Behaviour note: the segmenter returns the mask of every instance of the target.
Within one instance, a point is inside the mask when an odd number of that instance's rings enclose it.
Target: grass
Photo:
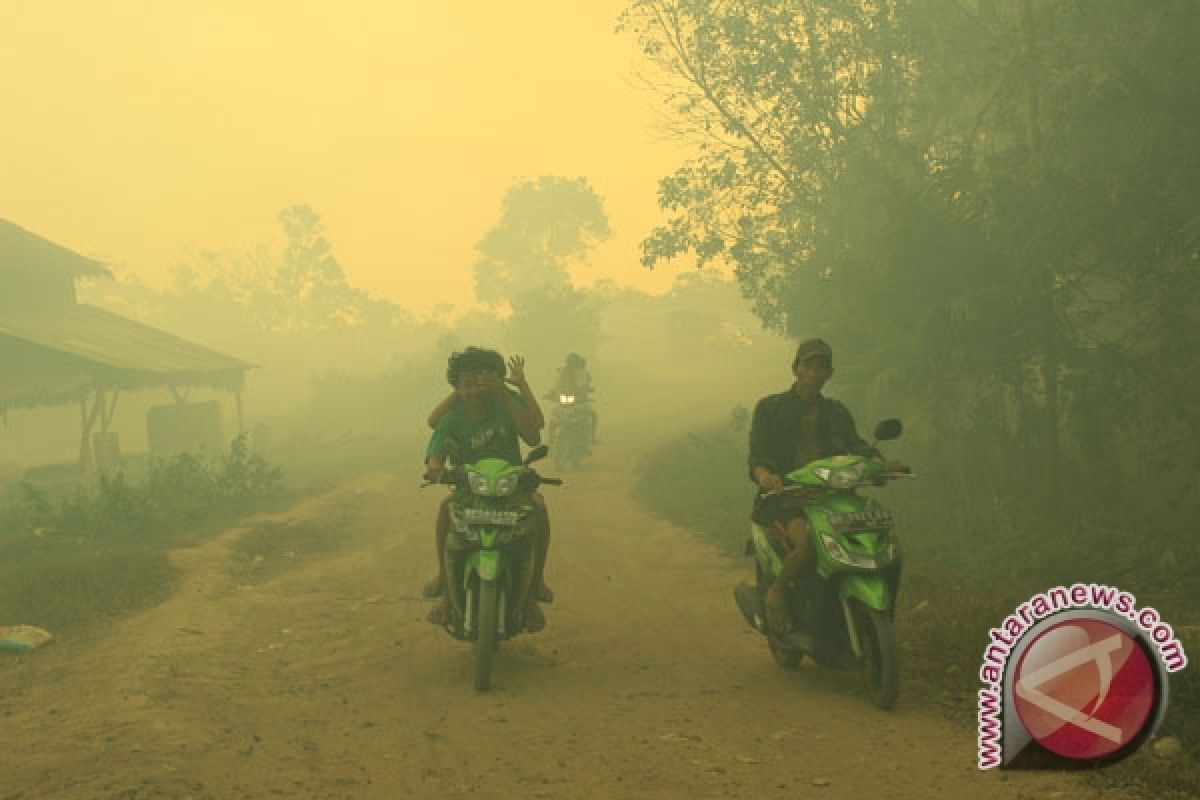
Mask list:
[[[77,634],[123,615],[153,607],[173,594],[179,574],[163,549],[124,542],[107,546],[81,546],[77,541],[61,540],[36,542],[34,547],[9,545],[0,550],[0,620],[7,624],[35,624],[59,636]]]
[[[273,462],[284,464],[288,473],[250,450],[245,439],[236,440],[224,457],[211,463],[185,456],[148,466],[143,476],[129,481],[124,474],[101,478],[87,488],[74,485],[52,489],[27,483],[0,500],[0,624],[31,624],[47,629],[59,637],[79,635],[131,613],[152,608],[171,596],[181,577],[167,555],[172,548],[196,545],[255,511],[272,510],[330,488],[350,475],[420,461],[421,443],[411,437],[346,435],[339,437],[290,437],[270,454]],[[231,546],[232,571],[246,582],[260,582],[310,557],[331,552],[345,543],[337,528],[313,523],[286,525],[274,523],[254,526]]]
[[[321,522],[301,521],[292,523],[267,522],[257,525],[238,537],[233,543],[230,550],[232,560],[231,573],[245,584],[260,583],[291,568],[307,558],[332,553],[345,546],[346,538],[341,529]]]
[[[101,478],[88,488],[74,486],[56,491],[26,483],[14,496],[0,499],[0,624],[36,624],[60,637],[80,635],[125,615],[154,607],[171,596],[181,577],[167,555],[171,549],[199,544],[252,512],[271,510],[325,490],[352,475],[420,460],[420,442],[410,438],[377,435],[292,439],[271,454],[288,472],[250,451],[245,440],[236,440],[226,456],[211,463],[185,456],[149,466],[141,478],[133,482],[121,474]],[[308,522],[290,525],[267,523],[253,527],[231,546],[232,570],[244,582],[261,582],[312,556],[329,553],[345,544],[339,527]]]
[[[897,631],[901,642],[904,692],[917,703],[934,705],[965,727],[975,726],[979,668],[988,639],[987,633],[1030,596],[1053,586],[1078,581],[1107,583],[1137,594],[1140,606],[1153,605],[1177,626],[1200,617],[1193,586],[1198,564],[1193,548],[1176,538],[1157,550],[1147,549],[1146,537],[1133,535],[1109,517],[1051,521],[1050,515],[1016,501],[998,501],[986,509],[959,508],[946,490],[952,476],[939,476],[935,465],[919,470],[920,480],[891,485],[875,495],[896,514],[905,555],[905,571],[897,603]],[[691,433],[650,452],[638,466],[637,499],[656,515],[695,532],[726,555],[741,556],[754,489],[745,471],[745,431],[729,423]],[[1189,757],[1168,761],[1156,759],[1145,750],[1097,775],[1095,779],[1151,787],[1156,797],[1187,796],[1200,782],[1200,767]],[[1200,741],[1200,681],[1193,667],[1170,677],[1170,709],[1160,735],[1177,735],[1185,744]],[[902,441],[888,449],[902,455]]]

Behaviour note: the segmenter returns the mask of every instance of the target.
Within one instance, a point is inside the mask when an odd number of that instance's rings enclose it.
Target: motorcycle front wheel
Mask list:
[[[891,710],[898,699],[899,677],[898,654],[895,639],[893,620],[889,614],[855,602],[853,606],[856,630],[863,654],[864,687],[869,700],[880,709]]]
[[[475,687],[477,691],[489,691],[492,685],[492,672],[494,656],[497,648],[498,608],[498,599],[497,584],[495,580],[480,581],[476,651]]]

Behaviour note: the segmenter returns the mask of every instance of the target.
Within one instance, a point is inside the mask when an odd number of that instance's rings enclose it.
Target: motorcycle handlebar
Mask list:
[[[446,471],[440,480],[433,480],[427,471],[422,477],[424,481],[419,484],[419,488],[425,488],[436,484],[458,486],[462,481],[464,477],[452,469]],[[529,469],[528,471],[534,478],[536,485],[546,484],[554,486],[559,486],[563,485],[563,480],[558,478],[546,478],[539,475],[533,470]]]
[[[796,483],[784,485],[778,492],[759,492],[757,496],[760,501],[774,494],[781,494],[790,492],[805,491],[811,491],[818,487],[809,486],[809,485]],[[880,477],[888,480],[900,478],[914,478],[915,474],[912,468],[907,466],[901,471],[890,471],[882,474]]]

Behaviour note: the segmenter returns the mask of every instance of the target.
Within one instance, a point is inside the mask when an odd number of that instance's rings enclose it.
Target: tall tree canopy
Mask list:
[[[535,180],[517,182],[504,197],[500,221],[475,245],[480,255],[475,267],[476,295],[481,302],[489,304],[510,303],[521,295],[532,291],[557,290],[571,286],[567,268],[571,261],[584,259],[591,247],[611,235],[608,220],[599,197],[583,177],[572,179],[555,176],[543,176]]]
[[[763,323],[795,336],[817,331],[836,337],[844,352],[859,354],[845,375],[874,397],[904,398],[905,413],[943,441],[1006,442],[992,450],[995,467],[1055,487],[1068,464],[1086,471],[1122,458],[1131,442],[1157,441],[1175,454],[1200,429],[1195,380],[1165,367],[1200,346],[1200,149],[1197,145],[1200,17],[1186,0],[1140,3],[1123,0],[787,0],[755,4],[736,0],[633,0],[621,28],[639,40],[654,85],[679,133],[691,138],[697,154],[660,182],[658,199],[670,218],[642,244],[646,267],[683,253],[729,261]],[[1161,366],[1152,397],[1142,387],[1146,365]]]
[[[475,266],[476,292],[479,301],[493,306],[506,305],[512,310],[507,332],[508,346],[528,355],[543,367],[559,362],[567,350],[592,351],[598,343],[600,334],[599,297],[574,288],[567,268],[574,262],[585,262],[591,247],[612,235],[602,201],[584,177],[572,179],[555,176],[543,176],[535,180],[517,182],[504,197],[500,220],[475,246],[481,255]]]

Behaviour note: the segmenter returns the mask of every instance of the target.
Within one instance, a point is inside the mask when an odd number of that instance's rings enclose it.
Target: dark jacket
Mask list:
[[[790,390],[765,397],[756,406],[750,431],[748,466],[750,478],[754,482],[754,470],[761,465],[782,476],[803,465],[794,463],[801,433],[801,400],[795,392]],[[854,421],[848,409],[838,401],[822,396],[819,400],[817,420],[817,444],[822,457],[844,454],[855,454],[878,456],[878,452],[858,435]]]

